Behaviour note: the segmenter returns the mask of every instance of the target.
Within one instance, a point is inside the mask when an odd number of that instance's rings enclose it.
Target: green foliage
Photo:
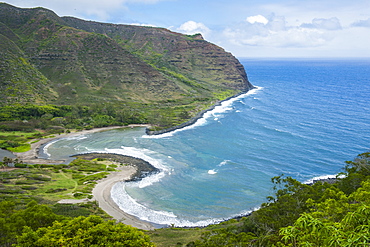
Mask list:
[[[7,148],[9,151],[14,152],[25,152],[30,150],[31,149],[31,145],[27,143],[26,144],[20,145],[16,147],[11,147]]]
[[[370,226],[370,180],[369,173],[370,165],[369,161],[370,153],[362,153],[353,161],[347,162],[343,178],[338,178],[335,183],[317,182],[311,185],[303,184],[289,177],[280,176],[272,178],[273,186],[275,192],[274,196],[268,197],[268,202],[261,205],[261,208],[254,212],[239,227],[231,228],[226,224],[224,229],[211,231],[203,235],[202,239],[189,243],[188,246],[318,246],[368,246],[370,242],[369,230]],[[241,238],[243,242],[238,242],[238,237],[242,233]]]
[[[214,95],[216,98],[216,99],[220,100],[224,100],[235,95],[236,93],[236,91],[234,90],[221,90],[223,91],[215,92]]]
[[[238,246],[248,246],[252,240],[256,239],[255,235],[252,233],[244,233],[246,232],[235,233],[226,228],[222,229],[216,230],[215,231],[207,232],[203,234],[201,240],[196,241],[188,245],[189,246],[200,247],[214,247],[225,246],[229,247]]]
[[[190,86],[197,88],[203,88],[204,90],[204,87],[200,84],[193,80],[188,79],[187,77],[182,74],[176,72],[165,67],[157,68],[155,66],[155,68],[164,73],[175,78],[184,83]]]
[[[106,169],[106,165],[100,163],[95,161],[91,161],[78,158],[78,159],[73,160],[69,165],[72,169],[85,172],[96,172],[103,171]]]
[[[24,227],[27,227],[32,230],[35,230],[41,227],[46,227],[51,225],[56,220],[61,220],[65,217],[54,214],[48,206],[44,205],[39,205],[34,201],[29,202],[25,209],[17,210],[14,202],[8,201],[0,201],[0,233],[0,246],[9,246],[16,243],[16,236],[19,236],[21,234]]]
[[[24,209],[17,209],[16,204],[11,201],[0,201],[0,246],[37,246],[60,246],[60,244],[67,246],[155,246],[150,242],[148,237],[140,231],[132,227],[121,224],[115,224],[114,221],[106,221],[98,216],[88,216],[98,205],[85,205],[86,209],[84,209],[80,206],[76,205],[56,205],[52,208],[46,205],[37,204],[35,201],[31,201]],[[84,214],[88,217],[80,216],[76,218],[71,218],[55,214],[53,211],[61,212],[66,211],[76,213],[72,216],[77,216],[76,212],[80,214]]]
[[[344,218],[338,222],[327,221],[324,219],[319,219],[314,217],[310,214],[304,214],[291,226],[280,229],[280,233],[283,244],[291,244],[291,246],[315,246],[319,247],[324,246],[336,246],[340,247],[347,246],[368,246],[370,243],[370,237],[369,233],[370,227],[370,206],[366,205],[362,205],[352,212],[348,212]]]
[[[109,219],[111,218],[99,207],[99,206],[97,201],[90,201],[92,202],[88,202],[79,204],[60,204],[58,203],[51,206],[52,210],[55,214],[70,217],[74,217],[83,216],[87,217],[90,215],[99,215],[104,218]]]
[[[347,195],[353,192],[358,189],[361,185],[362,181],[366,180],[370,178],[370,152],[366,152],[366,153],[359,154],[354,161],[346,161],[345,171],[344,173],[345,177],[339,181],[338,185],[340,189],[344,191]]]
[[[8,171],[2,171],[0,174],[0,199],[7,200],[12,200],[18,204],[20,204],[34,200],[42,201],[42,198],[52,201],[57,201],[63,198],[89,198],[96,183],[96,181],[106,177],[113,168],[110,168],[110,163],[105,161],[92,161],[77,159],[68,165],[32,165],[16,163],[17,159],[12,159],[6,158],[2,164],[6,165],[15,161],[16,167],[28,169],[19,169]]]
[[[78,184],[86,184],[84,183],[89,182],[99,180],[106,177],[109,173],[107,172],[100,172],[100,173],[89,175],[84,176],[84,177],[79,179],[78,182]]]
[[[300,214],[310,209],[306,202],[310,198],[314,198],[315,200],[319,197],[318,193],[313,186],[303,184],[290,177],[285,178],[280,176],[272,178],[272,182],[274,183],[275,197],[267,197],[270,202],[262,204],[260,209],[255,212],[253,212],[251,217],[261,234],[278,230],[279,228],[293,224]]]
[[[24,233],[18,239],[18,243],[14,246],[25,246],[29,247],[34,246],[93,246],[117,246],[136,247],[155,246],[149,240],[149,238],[142,232],[132,227],[120,223],[116,224],[112,221],[104,221],[101,217],[93,216],[85,217],[81,216],[73,219],[60,222],[56,221],[53,225],[47,228],[43,227],[36,230],[29,228],[25,228]]]
[[[232,55],[223,51],[219,47],[201,39],[199,35],[190,36],[174,33],[166,29],[149,27],[140,27],[87,22],[73,18],[61,18],[46,9],[21,9],[4,4],[0,6],[0,23],[2,32],[0,39],[1,60],[0,71],[1,90],[0,103],[0,130],[9,131],[17,130],[30,131],[37,129],[47,130],[58,125],[62,131],[68,129],[87,128],[144,123],[150,123],[161,129],[174,126],[185,121],[218,100],[240,92],[250,87],[242,67]],[[178,110],[180,106],[188,109],[180,116]],[[159,111],[159,118],[152,117]]]

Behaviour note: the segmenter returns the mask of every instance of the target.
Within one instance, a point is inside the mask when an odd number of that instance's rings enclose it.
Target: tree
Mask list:
[[[64,216],[57,215],[52,212],[51,208],[45,205],[39,205],[34,201],[29,202],[25,209],[16,210],[15,203],[10,201],[2,201],[0,204],[0,246],[10,246],[16,242],[16,237],[21,235],[22,231],[24,227],[28,227],[33,230],[35,230],[40,227],[46,227],[51,225],[56,220],[61,220],[65,218]]]
[[[370,219],[369,221],[370,213],[370,207],[367,205],[360,205],[356,211],[347,213],[347,215],[339,222],[326,221],[325,219],[319,219],[314,217],[308,213],[303,214],[293,225],[280,229],[280,234],[284,243],[284,245],[278,245],[281,246],[286,246],[285,244],[289,244],[288,246],[318,246],[316,247],[327,246],[343,247],[346,246],[369,246],[370,242]]]
[[[202,236],[201,240],[196,240],[196,241],[189,244],[187,245],[189,246],[200,247],[215,247],[224,246],[228,247],[241,246],[249,246],[250,242],[255,239],[256,239],[255,235],[252,233],[239,232],[235,233],[229,229],[219,229],[213,231],[205,232]]]
[[[70,220],[60,221],[55,221],[51,227],[44,227],[34,230],[30,227],[26,227],[23,234],[18,238],[18,242],[15,246],[39,247],[48,246],[87,246],[91,247],[98,246],[109,246],[142,247],[150,247],[155,245],[149,241],[149,237],[139,230],[130,226],[125,225],[121,223],[116,224],[114,221],[105,221],[100,217],[94,216],[85,217],[81,216]]]
[[[263,203],[260,209],[252,213],[251,219],[257,226],[260,232],[263,234],[276,231],[280,228],[293,224],[300,215],[302,213],[308,210],[310,205],[307,205],[306,201],[310,198],[316,199],[320,196],[321,186],[326,186],[318,184],[314,186],[310,186],[302,183],[290,177],[277,176],[271,179],[274,184],[275,195],[266,198],[270,201],[267,203]]]
[[[7,166],[8,166],[13,163],[13,159],[12,158],[4,157],[3,160],[3,164]]]
[[[359,154],[354,160],[355,161],[346,161],[345,171],[344,173],[345,177],[338,182],[338,187],[348,195],[357,190],[361,185],[362,181],[367,180],[365,179],[370,178],[370,152],[366,152],[366,153]]]

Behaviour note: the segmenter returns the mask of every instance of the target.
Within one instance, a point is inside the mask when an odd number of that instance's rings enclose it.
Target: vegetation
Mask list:
[[[103,241],[107,242],[107,246],[152,246],[147,236],[137,229],[121,224],[116,224],[111,221],[105,221],[110,217],[101,210],[96,201],[76,204],[61,204],[55,203],[61,199],[89,198],[96,181],[104,177],[111,171],[115,171],[120,164],[110,159],[102,159],[88,160],[76,159],[68,165],[27,165],[5,157],[2,163],[3,167],[13,163],[17,167],[26,167],[0,172],[0,246],[10,246],[14,244],[18,246],[58,246],[63,243],[67,246],[100,246]],[[85,238],[80,238],[79,234],[83,234]],[[118,234],[110,234],[115,232],[121,232]],[[60,229],[64,229],[62,235]],[[71,236],[75,236],[74,240]]]
[[[118,246],[131,247],[147,247],[154,246],[154,244],[150,242],[147,235],[133,227],[122,224],[115,224],[114,221],[105,221],[101,218],[97,216],[93,216],[85,217],[81,216],[76,218],[60,222],[61,221],[54,221],[52,225],[48,227],[41,227],[35,230],[30,227],[25,227],[22,235],[18,237],[18,243],[15,245],[20,247],[25,246],[30,247],[35,246],[71,246],[90,246],[94,247],[101,246],[110,246],[114,247]]]
[[[88,196],[95,181],[117,166],[117,163],[104,160],[94,160],[90,161],[79,159],[69,165],[29,165],[25,168],[1,172],[0,207],[1,246],[9,246],[14,243],[18,246],[49,246],[59,245],[69,239],[73,244],[67,246],[94,246],[105,239],[107,246],[120,246],[122,239],[130,239],[132,246],[167,246],[334,246],[366,246],[370,244],[369,236],[370,200],[370,153],[362,153],[355,160],[346,162],[342,176],[334,181],[319,181],[311,185],[303,184],[289,177],[281,176],[272,178],[275,192],[273,196],[269,196],[266,203],[262,204],[260,209],[254,212],[250,216],[232,220],[202,228],[168,228],[145,232],[150,237],[151,241],[139,231],[126,226],[103,220],[106,216],[95,203],[73,205],[53,204],[61,198],[73,198],[72,194],[80,193],[84,198]],[[86,238],[73,238],[83,233]],[[107,234],[116,231],[125,232],[121,234]]]
[[[240,220],[240,226],[230,226],[220,230],[212,230],[207,233],[203,234],[202,238],[191,243],[187,246],[318,246],[368,246],[370,242],[369,227],[370,199],[370,153],[362,153],[353,161],[348,162],[343,173],[345,178],[337,178],[336,183],[318,182],[311,185],[303,184],[289,177],[280,176],[272,178],[276,195],[268,197],[268,202],[261,205],[260,209],[254,212],[248,217]]]
[[[0,204],[0,246],[82,246],[125,246],[132,247],[153,246],[146,235],[135,228],[119,223],[117,224],[112,221],[106,221],[99,216],[91,215],[86,217],[82,216],[74,218],[55,214],[49,206],[37,204],[35,201],[31,201],[24,209],[16,209],[15,204],[10,201],[1,201]]]
[[[65,17],[61,18],[51,11],[43,8],[21,9],[4,3],[0,3],[0,85],[0,130],[11,130],[15,128],[31,130],[35,128],[44,129],[62,127],[66,129],[99,127],[136,123],[148,123],[160,129],[171,127],[185,122],[202,110],[218,101],[230,96],[251,88],[243,67],[237,59],[217,46],[205,41],[199,35],[191,36],[174,33],[166,29],[147,27],[137,27],[130,25],[116,25],[83,21],[76,18]]]
[[[182,123],[219,101],[251,88],[243,67],[235,58],[218,47],[206,41],[199,35],[190,36],[178,34],[159,28],[140,27],[89,22],[69,17],[60,18],[52,12],[43,8],[21,9],[0,2],[0,132],[0,147],[15,152],[23,152],[29,149],[31,143],[41,138],[69,131],[116,125],[147,123],[153,125],[153,129],[163,129]],[[370,246],[370,153],[362,153],[353,161],[348,161],[343,173],[344,178],[338,178],[335,183],[318,182],[311,185],[303,184],[290,177],[280,176],[272,178],[275,193],[267,198],[267,202],[249,216],[202,228],[185,229],[167,228],[144,233],[134,228],[106,220],[108,216],[93,202],[70,205],[55,204],[58,200],[68,198],[90,198],[95,183],[117,167],[116,163],[97,160],[90,161],[78,159],[68,165],[31,165],[5,157],[1,163],[0,180],[0,246],[153,246],[148,237],[159,246]],[[14,164],[15,170],[4,169]]]
[[[120,126],[132,124],[149,124],[161,129],[178,125],[188,120],[199,112],[211,106],[205,103],[208,99],[199,99],[199,101],[187,102],[183,102],[183,106],[174,106],[172,100],[163,101],[160,106],[143,104],[139,104],[124,106],[116,104],[75,105],[71,106],[67,105],[49,105],[17,104],[0,107],[0,132],[0,147],[6,149],[13,148],[21,145],[16,142],[26,143],[25,139],[33,139],[52,134],[59,134],[73,129],[78,130],[112,126]],[[27,136],[23,134],[24,138],[15,140],[8,140],[10,133],[17,131],[32,133]]]
[[[15,167],[28,167],[23,169],[16,169],[4,172],[0,172],[0,200],[10,200],[19,205],[23,205],[33,200],[46,203],[54,203],[62,199],[87,198],[92,197],[92,190],[97,181],[107,176],[110,171],[115,171],[117,166],[116,162],[111,162],[92,160],[87,160],[77,159],[73,161],[68,165],[29,165],[20,163],[16,160],[5,158],[1,164],[6,165],[11,163],[15,163]]]

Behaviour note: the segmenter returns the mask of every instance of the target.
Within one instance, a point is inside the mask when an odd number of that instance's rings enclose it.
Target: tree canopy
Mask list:
[[[130,247],[149,247],[155,245],[149,241],[149,237],[139,230],[130,226],[119,223],[117,224],[113,221],[105,221],[100,217],[94,216],[85,217],[81,216],[79,217],[62,221],[55,221],[50,227],[42,227],[35,230],[30,227],[26,227],[22,235],[18,238],[18,242],[15,246],[23,247],[62,246],[88,246],[92,247],[97,246],[111,246],[117,247],[121,246]]]

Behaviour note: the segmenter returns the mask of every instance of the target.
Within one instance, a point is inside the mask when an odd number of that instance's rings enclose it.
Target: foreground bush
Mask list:
[[[155,245],[149,241],[149,237],[147,236],[141,231],[135,228],[119,223],[117,224],[113,221],[105,221],[100,217],[94,216],[85,217],[81,216],[73,219],[60,222],[56,220],[51,227],[44,227],[34,230],[29,227],[26,227],[22,235],[18,239],[18,243],[14,246],[25,246],[29,247],[44,246],[87,246],[91,247],[98,246],[109,246],[142,247],[149,247]]]

